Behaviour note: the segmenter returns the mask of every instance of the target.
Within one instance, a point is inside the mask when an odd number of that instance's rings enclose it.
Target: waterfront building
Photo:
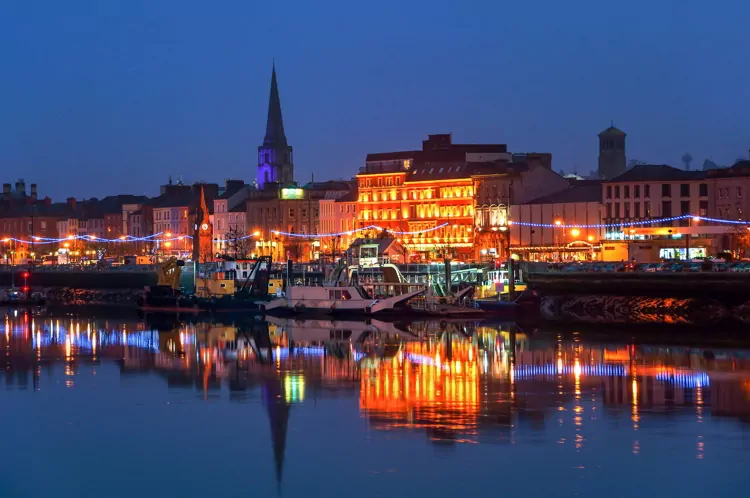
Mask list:
[[[357,215],[359,228],[375,226],[374,231],[385,229],[398,236],[414,260],[427,260],[442,256],[448,256],[468,260],[478,257],[475,224],[490,231],[494,224],[507,219],[507,208],[510,196],[532,196],[533,192],[546,192],[564,187],[568,183],[551,170],[551,155],[543,153],[509,154],[506,144],[454,144],[450,134],[430,135],[423,143],[423,150],[369,154],[357,177],[359,189]],[[478,188],[484,189],[484,198],[477,200]],[[478,206],[480,210],[478,218],[474,215]],[[490,245],[489,236],[482,242]]]
[[[604,233],[605,240],[628,241],[630,257],[639,261],[656,261],[660,259],[680,259],[700,257],[718,253],[719,247],[714,244],[717,235],[725,233],[728,227],[693,221],[694,216],[711,217],[714,192],[706,171],[686,171],[666,165],[638,165],[618,176],[602,182],[602,194],[604,209],[604,222],[611,225]],[[658,223],[647,223],[653,219],[672,218],[683,217]]]
[[[357,237],[356,233],[351,232],[357,228],[357,190],[352,191],[340,197],[329,197],[320,200],[320,234],[333,234],[321,238],[321,249],[323,254],[335,260],[348,248]]]
[[[422,150],[368,154],[365,165],[357,175],[358,187],[358,202],[357,213],[359,229],[375,225],[373,232],[388,230],[399,237],[413,259],[430,259],[440,253],[449,253],[460,258],[470,259],[473,252],[474,187],[471,176],[473,163],[510,159],[506,144],[453,144],[451,134],[429,135],[423,143]]]
[[[511,205],[512,218],[520,223],[512,223],[510,227],[511,241],[511,251],[523,259],[533,261],[580,260],[623,259],[623,253],[617,244],[610,244],[605,248],[601,243],[606,232],[602,226],[602,193],[601,182],[593,180],[573,181],[569,187],[554,193]],[[572,228],[571,225],[577,225],[581,228]]]
[[[35,259],[54,251],[56,247],[42,243],[44,238],[54,238],[58,237],[57,221],[66,215],[67,205],[59,203],[53,203],[49,197],[38,199],[36,184],[31,184],[28,194],[24,180],[18,180],[15,184],[15,188],[9,183],[3,184],[3,191],[0,200],[0,264],[17,264],[24,263],[30,259]]]
[[[270,255],[276,262],[291,259],[295,261],[307,261],[319,259],[321,238],[316,235],[320,233],[320,201],[329,198],[341,197],[354,191],[355,185],[350,181],[340,181],[314,182],[301,186],[295,183],[284,186],[277,184],[269,184],[263,189],[250,191],[246,203],[246,217],[248,230],[255,235],[255,255]]]
[[[184,255],[190,253],[190,239],[194,234],[196,219],[196,212],[199,206],[201,191],[205,197],[209,210],[213,205],[213,201],[217,197],[219,188],[217,184],[198,183],[191,185],[178,184],[162,186],[163,193],[150,202],[151,209],[153,216],[153,232],[161,235],[154,240],[155,247],[158,253],[164,255]]]
[[[511,204],[522,204],[539,197],[566,189],[570,186],[570,181],[551,170],[551,157],[547,154],[514,154],[511,162],[495,162],[475,165],[472,177],[474,188],[474,259],[478,261],[500,258],[504,260],[508,257],[508,247],[511,242],[509,228],[514,219],[525,221],[524,212],[511,209]]]
[[[249,245],[243,242],[245,237],[253,234],[247,230],[246,221],[246,202],[250,189],[255,188],[246,184],[241,180],[226,180],[224,188],[214,200],[212,217],[214,244],[213,252],[220,255],[226,254],[237,257],[239,252],[247,252],[243,249]]]

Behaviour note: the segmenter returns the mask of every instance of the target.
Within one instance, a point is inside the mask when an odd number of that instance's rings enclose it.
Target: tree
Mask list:
[[[228,248],[235,259],[246,259],[250,251],[250,239],[246,236],[242,230],[235,228],[230,228],[227,232],[226,238],[228,243]]]
[[[304,251],[304,241],[299,237],[291,237],[291,240],[289,241],[288,248],[290,254],[293,261],[298,262],[300,259]]]
[[[744,229],[737,235],[737,244],[741,253],[744,256],[750,248],[750,231],[744,227],[741,227]]]

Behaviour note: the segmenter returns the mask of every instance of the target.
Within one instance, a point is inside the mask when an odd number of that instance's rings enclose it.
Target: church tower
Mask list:
[[[625,172],[626,170],[626,162],[625,145],[626,133],[612,126],[599,133],[599,151],[598,174],[599,178],[604,179],[611,179]]]
[[[274,63],[272,71],[271,86],[269,100],[268,113],[265,138],[262,145],[258,147],[258,158],[257,179],[259,188],[264,188],[268,183],[275,182],[286,184],[293,182],[293,162],[292,147],[288,145],[284,130],[280,100]]]

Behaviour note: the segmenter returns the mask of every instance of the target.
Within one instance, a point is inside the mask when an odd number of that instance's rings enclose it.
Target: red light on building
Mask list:
[[[23,278],[26,279],[29,277],[29,273],[27,272],[23,272],[22,275]]]

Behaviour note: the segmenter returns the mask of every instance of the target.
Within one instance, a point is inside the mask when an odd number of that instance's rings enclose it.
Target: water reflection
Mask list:
[[[5,388],[43,392],[47,384],[61,381],[54,366],[62,363],[64,387],[77,390],[77,375],[81,370],[92,371],[105,362],[119,365],[121,377],[156,374],[170,389],[195,393],[198,402],[261,403],[269,420],[276,480],[282,482],[290,419],[297,404],[316,403],[332,398],[357,398],[359,412],[370,430],[417,434],[442,447],[468,443],[519,444],[536,434],[554,438],[554,443],[579,452],[586,449],[601,418],[625,431],[623,416],[630,432],[629,453],[643,454],[643,425],[664,417],[691,414],[691,423],[706,425],[712,417],[732,417],[743,422],[750,422],[750,351],[590,342],[575,334],[571,340],[555,334],[528,334],[512,325],[491,326],[470,322],[409,324],[279,320],[238,323],[183,323],[151,324],[139,321],[47,317],[19,311],[6,311],[0,341],[5,357]],[[695,459],[705,459],[708,454],[705,433],[696,429]]]

